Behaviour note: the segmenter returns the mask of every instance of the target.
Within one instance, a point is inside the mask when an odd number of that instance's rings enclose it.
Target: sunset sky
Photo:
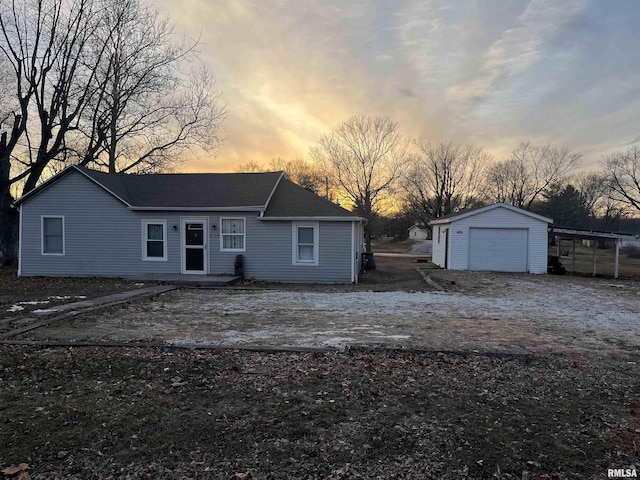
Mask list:
[[[407,135],[439,141],[451,140],[483,146],[500,160],[521,140],[567,146],[584,154],[586,167],[595,166],[602,155],[640,141],[640,1],[534,0],[440,0],[354,0],[156,0],[161,11],[168,13],[176,24],[176,30],[196,39],[201,34],[200,56],[215,73],[229,113],[224,125],[225,139],[216,159],[194,160],[184,166],[189,171],[232,171],[236,165],[252,161],[264,163],[275,157],[308,159],[309,148],[333,126],[357,113],[391,116]]]

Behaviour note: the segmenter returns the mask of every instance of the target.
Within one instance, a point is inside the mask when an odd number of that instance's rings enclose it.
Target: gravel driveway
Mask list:
[[[295,291],[279,290],[227,291],[180,290],[167,293],[148,301],[86,315],[70,324],[53,326],[35,331],[31,338],[39,340],[104,341],[159,341],[171,344],[210,344],[230,346],[252,345],[343,348],[349,345],[385,346],[447,350],[472,350],[526,353],[536,352],[611,351],[638,347],[640,343],[640,299],[638,283],[522,275],[474,274],[464,273],[451,283],[461,292],[437,292]]]

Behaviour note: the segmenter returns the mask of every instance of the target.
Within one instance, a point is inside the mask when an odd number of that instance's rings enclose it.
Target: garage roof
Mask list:
[[[553,220],[549,218],[500,202],[482,207],[453,214],[449,216],[436,219],[428,223],[431,225],[445,224],[475,215],[499,208],[504,208],[523,215],[551,224]]]

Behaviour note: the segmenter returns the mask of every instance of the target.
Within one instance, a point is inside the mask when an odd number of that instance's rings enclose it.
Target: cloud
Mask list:
[[[230,114],[224,125],[226,140],[217,159],[194,160],[197,170],[232,170],[236,164],[251,161],[266,162],[273,157],[304,158],[320,136],[338,123],[359,112],[389,116],[398,121],[408,135],[437,141],[452,140],[484,146],[498,157],[505,155],[521,140],[568,145],[589,155],[594,164],[600,152],[626,143],[637,135],[637,113],[640,107],[640,51],[634,47],[640,39],[636,26],[640,17],[638,10],[626,2],[601,4],[577,0],[515,0],[507,2],[452,2],[448,0],[349,1],[333,0],[236,0],[228,2],[156,0],[178,24],[178,30],[202,39],[200,55],[215,72]]]
[[[514,27],[504,31],[500,38],[494,42],[483,56],[484,63],[473,78],[452,86],[447,90],[448,98],[453,101],[483,100],[516,75],[527,70],[541,60],[544,49],[547,43],[551,41],[557,33],[579,13],[584,6],[583,0],[568,0],[560,2],[553,0],[532,0],[516,21]]]

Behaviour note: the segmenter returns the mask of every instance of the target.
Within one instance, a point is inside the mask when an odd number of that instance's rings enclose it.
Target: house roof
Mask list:
[[[243,173],[151,174],[145,175],[101,172],[77,166],[71,166],[42,184],[16,201],[14,205],[18,205],[70,172],[75,170],[88,178],[133,209],[180,209],[245,208],[260,210],[265,208],[283,174],[282,172],[251,173]]]
[[[407,230],[410,230],[414,228],[417,228],[421,230],[428,230],[427,226],[423,225],[425,224],[417,223],[412,224]]]
[[[133,207],[142,208],[199,208],[218,207],[222,208],[239,207],[265,207],[283,172],[253,173],[240,173],[156,174],[143,175],[127,174],[110,174],[82,168],[83,173]]]
[[[300,186],[289,180],[283,178],[278,185],[269,203],[264,215],[264,219],[287,218],[314,217],[342,217],[354,220],[358,218],[356,215],[328,200]]]
[[[499,202],[490,205],[457,213],[449,216],[436,219],[429,222],[430,225],[436,225],[450,223],[465,218],[499,208],[504,208],[514,212],[520,214],[548,223],[553,223],[552,219],[518,208],[514,206]]]
[[[353,220],[360,219],[356,215],[284,178],[283,172],[247,173],[148,174],[144,175],[101,172],[77,166],[70,166],[16,201],[15,206],[22,203],[72,171],[78,172],[120,200],[129,208],[135,210],[246,210],[263,212],[264,219],[326,217]]]

